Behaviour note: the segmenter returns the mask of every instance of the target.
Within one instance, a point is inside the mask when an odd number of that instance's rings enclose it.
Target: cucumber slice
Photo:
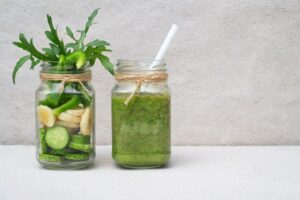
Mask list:
[[[71,136],[71,140],[69,140],[73,143],[82,144],[90,144],[90,136],[82,135],[78,134],[80,135],[73,135]]]
[[[62,156],[66,159],[71,160],[81,161],[79,160],[88,160],[89,158],[89,154],[69,154]]]
[[[39,160],[43,161],[52,162],[60,162],[61,158],[60,156],[47,154],[39,154]]]
[[[48,152],[48,154],[55,155],[65,155],[70,154],[79,153],[81,152],[76,150],[70,149],[64,149],[58,150],[50,149]]]
[[[92,150],[92,148],[90,144],[79,144],[71,142],[69,145],[70,148],[81,151],[88,153],[90,153]]]
[[[46,135],[46,131],[45,128],[40,128],[39,131],[39,135],[40,149],[40,153],[46,153],[47,151],[47,147],[45,139]]]
[[[68,145],[69,141],[69,134],[66,128],[61,126],[56,126],[52,127],[47,130],[45,140],[47,145],[51,148],[55,150],[59,150],[63,149]]]
[[[55,155],[65,155],[69,153],[64,149],[58,150],[57,150],[52,149],[48,151],[48,154]]]

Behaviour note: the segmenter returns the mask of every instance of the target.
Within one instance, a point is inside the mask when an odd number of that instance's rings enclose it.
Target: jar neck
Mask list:
[[[116,80],[116,84],[130,84],[130,85],[138,83],[137,82],[137,80]],[[167,82],[167,78],[166,80],[156,81],[143,81],[143,84],[167,84],[168,80]]]
[[[87,64],[78,69],[77,70],[76,66],[70,65],[63,66],[59,66],[55,63],[47,62],[45,62],[41,64],[41,69],[40,73],[47,74],[78,74],[91,73],[90,67],[91,68],[90,64]]]
[[[146,74],[157,72],[165,72],[167,71],[166,66],[166,62],[165,64],[164,60],[118,60],[116,71],[116,73],[126,73],[131,74],[129,73],[137,74],[137,73],[141,74],[148,73]]]
[[[167,80],[168,75],[166,72],[158,71],[154,71],[151,73],[124,73],[116,72],[115,74],[115,78],[117,81],[130,82],[134,82],[138,84],[140,84],[146,82],[162,82]]]

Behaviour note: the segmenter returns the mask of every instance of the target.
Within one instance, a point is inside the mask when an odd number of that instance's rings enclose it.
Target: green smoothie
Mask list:
[[[112,99],[112,113],[113,157],[118,164],[127,167],[156,167],[161,166],[167,163],[170,157],[170,94],[165,94],[139,93],[141,94],[135,94],[127,106],[123,103],[130,94],[113,94]]]

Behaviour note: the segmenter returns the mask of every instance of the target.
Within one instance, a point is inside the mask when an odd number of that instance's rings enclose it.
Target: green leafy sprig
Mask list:
[[[34,44],[32,39],[28,40],[23,33],[19,34],[19,42],[13,42],[13,44],[22,49],[28,52],[28,55],[21,57],[16,64],[13,71],[12,76],[14,84],[16,79],[16,74],[21,67],[27,62],[30,61],[31,63],[30,69],[32,70],[42,61],[51,63],[51,64],[57,72],[62,71],[76,71],[83,67],[87,62],[92,66],[94,65],[96,60],[98,59],[107,71],[114,75],[114,70],[113,65],[110,61],[108,57],[103,54],[103,53],[112,51],[107,48],[111,44],[103,40],[96,39],[92,41],[85,44],[84,40],[90,28],[94,24],[94,20],[98,13],[99,9],[95,9],[92,13],[88,18],[88,19],[83,30],[78,30],[79,34],[78,40],[69,26],[66,27],[66,33],[72,40],[72,42],[65,44],[63,40],[59,37],[57,32],[57,28],[54,27],[51,15],[47,15],[47,19],[50,30],[45,31],[46,37],[50,40],[49,47],[42,48],[42,52],[37,49]],[[70,68],[66,68],[66,66],[73,66]]]

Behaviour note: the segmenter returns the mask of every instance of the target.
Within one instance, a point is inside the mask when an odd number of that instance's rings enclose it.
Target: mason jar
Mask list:
[[[46,168],[55,168],[74,169],[87,167],[93,160],[95,156],[95,93],[91,84],[91,72],[88,65],[79,70],[64,71],[60,72],[50,64],[44,63],[40,72],[41,83],[39,87],[36,91],[36,156],[39,163]]]
[[[171,96],[167,81],[168,74],[167,73],[165,61],[140,60],[119,60],[115,72],[116,83],[112,90],[112,155],[116,163],[124,167],[133,168],[151,168],[164,166],[170,160],[170,114],[171,110],[170,105]]]

